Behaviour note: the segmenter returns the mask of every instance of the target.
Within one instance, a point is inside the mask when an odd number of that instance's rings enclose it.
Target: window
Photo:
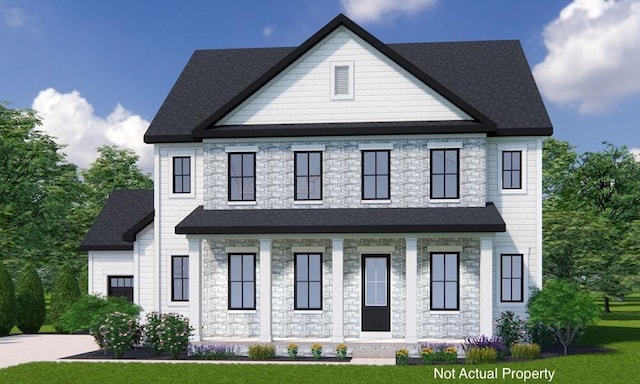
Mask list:
[[[188,256],[172,256],[172,301],[189,301],[189,263]]]
[[[295,200],[322,200],[322,152],[295,152],[294,164],[295,170],[295,184],[294,188]]]
[[[191,157],[173,157],[173,193],[191,193],[191,170],[190,166],[191,162]]]
[[[390,199],[390,151],[386,150],[380,151],[362,151],[362,200],[386,199]]]
[[[255,309],[255,254],[229,254],[229,309]]]
[[[228,188],[229,192],[228,201],[255,201],[255,153],[229,153],[229,186]]]
[[[501,257],[501,302],[523,302],[523,254],[503,254]]]
[[[459,149],[432,149],[431,154],[431,199],[459,199]]]
[[[298,253],[294,255],[295,273],[295,285],[294,289],[295,305],[295,309],[322,309],[322,254],[318,253],[306,254]]]
[[[128,301],[133,302],[133,276],[108,276],[108,296],[117,297],[125,297]]]
[[[502,151],[502,189],[521,189],[522,187],[522,151]]]
[[[459,253],[431,253],[431,292],[430,296],[431,302],[430,306],[432,310],[459,310],[459,265],[458,261]]]

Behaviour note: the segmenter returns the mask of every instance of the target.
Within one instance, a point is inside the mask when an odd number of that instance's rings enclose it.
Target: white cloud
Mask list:
[[[10,8],[6,9],[0,9],[0,11],[3,15],[3,18],[5,25],[16,28],[21,27],[25,24],[27,18],[22,10],[18,8]]]
[[[543,34],[548,52],[543,62],[533,68],[534,75],[544,95],[551,101],[559,104],[576,106],[581,113],[596,113],[604,111],[622,99],[634,94],[640,93],[640,0],[607,1],[603,0],[575,0],[560,12],[558,18],[546,26]]]
[[[436,4],[437,0],[341,0],[341,6],[347,16],[360,23],[365,23],[369,22],[382,23],[389,22],[402,15],[412,15]]]
[[[145,172],[151,172],[153,167],[153,147],[143,142],[143,134],[149,126],[149,122],[127,110],[119,104],[114,109],[106,118],[96,116],[92,105],[76,91],[63,94],[50,87],[40,92],[34,100],[32,108],[37,111],[42,120],[42,125],[39,129],[57,138],[58,143],[67,146],[62,150],[67,156],[67,160],[77,165],[83,169],[87,169],[98,156],[96,148],[102,145],[113,145],[134,150],[141,157],[138,164]]]
[[[274,30],[274,27],[272,26],[265,26],[262,30],[262,32],[263,36],[268,38],[269,37],[273,34]]]
[[[630,148],[630,152],[635,158],[637,162],[640,162],[640,148]]]

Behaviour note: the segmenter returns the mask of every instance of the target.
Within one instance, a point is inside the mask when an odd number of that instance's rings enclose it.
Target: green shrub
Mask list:
[[[112,350],[116,358],[121,358],[124,352],[132,348],[134,343],[138,340],[139,333],[139,329],[137,321],[137,317],[129,314],[118,312],[106,314],[100,323],[99,327],[91,332],[99,346],[106,350]]]
[[[502,339],[507,349],[511,348],[512,344],[524,341],[526,334],[526,328],[525,326],[526,322],[512,311],[501,312],[497,320],[496,331],[496,335]]]
[[[541,349],[539,345],[534,343],[514,343],[511,348],[511,354],[513,358],[524,359],[534,359],[539,358]]]
[[[178,358],[180,352],[187,349],[189,343],[189,339],[192,329],[187,318],[179,314],[170,313],[161,315],[155,312],[153,312],[147,315],[146,322],[142,328],[143,333],[146,344],[152,348],[157,355],[163,351],[168,351],[173,359]]]
[[[249,346],[248,355],[249,359],[256,360],[264,360],[271,359],[275,357],[275,349],[273,345],[269,344],[254,344]]]
[[[23,269],[16,285],[16,325],[22,332],[28,334],[37,333],[44,323],[46,316],[46,307],[43,287],[40,279],[35,269],[31,264],[27,264]]]
[[[119,312],[126,313],[133,316],[138,316],[140,312],[140,307],[132,303],[121,297],[104,297],[93,295],[84,295],[79,300],[72,304],[69,308],[60,318],[58,322],[61,332],[70,333],[95,329],[100,326],[100,322],[108,313]]]
[[[16,315],[15,294],[13,283],[11,277],[2,263],[0,261],[0,336],[8,335],[15,324]]]
[[[80,298],[80,293],[77,279],[73,271],[70,266],[65,265],[59,270],[57,278],[54,283],[51,294],[51,300],[50,305],[49,318],[54,327],[58,332],[62,331],[58,323],[59,319],[67,310],[70,306]]]
[[[473,347],[466,349],[466,360],[467,364],[478,364],[495,363],[498,358],[498,353],[495,348],[489,347]]]

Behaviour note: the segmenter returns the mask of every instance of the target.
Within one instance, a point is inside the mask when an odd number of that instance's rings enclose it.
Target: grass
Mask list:
[[[606,382],[636,382],[640,363],[640,296],[631,296],[624,302],[612,303],[613,313],[604,315],[598,325],[590,328],[580,342],[586,344],[597,344],[616,349],[614,353],[587,355],[578,355],[517,363],[484,365],[478,368],[484,372],[498,367],[499,377],[495,380],[475,380],[460,378],[447,380],[434,378],[434,366],[361,366],[341,365],[337,366],[319,365],[263,365],[171,364],[117,363],[31,363],[0,370],[0,383],[108,383],[112,384],[127,383],[141,383],[210,382],[214,377],[216,383],[309,383],[313,382],[348,383],[434,382],[459,383],[480,382],[503,383],[522,382],[524,381],[501,377],[502,368],[507,367],[515,370],[532,371],[545,369],[556,372],[552,383],[563,383],[598,384]],[[448,369],[455,368],[459,377],[461,369],[474,370],[476,366],[441,366]],[[529,383],[546,382],[546,380],[530,380]]]

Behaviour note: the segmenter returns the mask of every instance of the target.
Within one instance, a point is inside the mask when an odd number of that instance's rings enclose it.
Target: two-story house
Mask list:
[[[493,323],[500,312],[507,310],[523,313],[531,287],[542,284],[541,184],[542,141],[553,129],[519,42],[513,41],[385,44],[341,14],[298,47],[206,50],[196,50],[145,134],[145,141],[155,147],[154,191],[120,191],[113,194],[82,245],[89,252],[90,292],[129,296],[147,311],[180,312],[191,318],[196,340],[237,337],[266,341],[283,338],[323,338],[338,342],[348,339],[391,338],[414,342],[426,339],[455,339],[493,334]]]

